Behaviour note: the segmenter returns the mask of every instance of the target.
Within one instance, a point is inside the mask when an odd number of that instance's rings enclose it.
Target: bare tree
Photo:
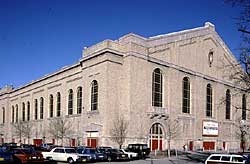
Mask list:
[[[180,127],[178,119],[174,119],[174,120],[170,118],[166,118],[166,137],[168,145],[168,157],[170,157],[171,143],[172,140],[176,138],[180,135]]]
[[[28,144],[31,143],[29,142],[32,134],[32,132],[33,126],[31,122],[24,122],[23,125],[23,136],[27,138],[28,140]]]
[[[125,120],[123,116],[119,116],[121,117],[117,117],[113,122],[113,127],[110,132],[112,137],[111,136],[111,140],[112,140],[118,144],[119,146],[119,148],[121,148],[125,141],[127,133],[128,126],[128,122]]]
[[[64,138],[69,137],[73,131],[72,129],[72,125],[70,121],[66,119],[62,118],[56,118],[58,119],[51,120],[49,124],[48,133],[50,134],[58,140],[59,139],[61,140],[61,144],[63,147],[64,139]]]
[[[243,119],[242,121],[240,117],[234,124],[234,125],[236,129],[235,134],[236,138],[240,140],[242,151],[243,152],[245,151],[245,147],[247,142],[249,138],[250,132],[249,134],[250,127],[249,123],[248,125]]]
[[[23,121],[19,120],[19,121],[13,124],[12,123],[13,131],[13,136],[17,136],[19,139],[19,141],[17,142],[22,143],[22,137],[23,137],[25,132],[24,123]]]
[[[232,6],[236,6],[241,8],[241,11],[238,16],[236,16],[237,23],[238,27],[238,31],[240,31],[242,35],[242,41],[239,50],[239,63],[233,63],[229,68],[229,69],[234,70],[230,77],[238,83],[242,84],[245,86],[247,94],[248,93],[250,93],[250,0],[225,0],[228,4],[232,4]]]

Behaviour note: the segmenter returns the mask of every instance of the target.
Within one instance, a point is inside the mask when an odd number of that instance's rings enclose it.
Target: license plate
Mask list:
[[[36,159],[36,157],[32,157],[32,159]]]
[[[4,158],[0,158],[0,161],[4,161]]]
[[[125,157],[125,155],[122,155],[122,157]]]
[[[82,162],[86,162],[86,159],[83,159]]]

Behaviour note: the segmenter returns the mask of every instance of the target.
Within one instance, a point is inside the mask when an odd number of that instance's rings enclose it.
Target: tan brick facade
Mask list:
[[[167,148],[167,119],[178,120],[179,135],[171,141],[171,147],[180,149],[185,143],[193,149],[203,149],[205,142],[214,142],[214,149],[239,149],[239,141],[233,134],[235,130],[233,124],[237,118],[241,116],[241,111],[231,107],[231,120],[225,120],[225,106],[220,102],[225,96],[226,90],[230,89],[232,94],[240,91],[240,87],[236,86],[228,78],[229,73],[223,69],[223,65],[237,62],[233,55],[216,32],[214,26],[209,22],[203,27],[147,38],[142,37],[135,34],[128,34],[114,41],[106,40],[83,50],[82,59],[77,63],[16,89],[4,88],[0,91],[0,130],[5,142],[18,141],[18,137],[13,135],[12,118],[12,107],[18,105],[18,118],[22,120],[22,103],[30,102],[30,116],[33,127],[30,139],[23,137],[23,143],[33,143],[33,139],[43,139],[47,142],[52,142],[53,138],[48,132],[49,121],[57,117],[49,117],[49,96],[54,95],[54,113],[56,113],[56,93],[60,91],[62,116],[71,121],[74,131],[64,142],[68,145],[73,138],[77,144],[88,145],[88,138],[96,138],[98,146],[119,146],[110,140],[110,130],[115,118],[121,115],[129,122],[127,138],[125,144],[132,143],[146,143],[150,145],[154,144],[151,139],[150,128],[155,124],[159,124],[162,128],[163,133],[160,145],[163,150]],[[162,102],[162,107],[152,107],[152,74],[157,67],[161,70],[163,79]],[[188,77],[190,81],[190,113],[182,113],[182,107],[183,87],[182,83],[183,77]],[[203,136],[203,121],[210,121],[218,123],[218,136]],[[94,79],[98,82],[98,111],[91,111],[91,84]],[[34,104],[35,98],[39,101],[42,96],[44,100],[44,119],[34,120]],[[212,117],[206,117],[206,87],[209,82],[212,86]],[[83,99],[82,113],[77,115],[77,89],[82,86]],[[68,115],[68,90],[73,89],[73,115]],[[241,95],[232,97],[232,104],[241,104]],[[213,52],[213,60],[209,62],[209,52]],[[5,121],[3,124],[3,108],[5,108]]]

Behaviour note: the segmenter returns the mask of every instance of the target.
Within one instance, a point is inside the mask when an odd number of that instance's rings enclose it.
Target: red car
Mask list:
[[[12,150],[13,156],[14,154],[14,159],[15,163],[19,163],[23,164],[28,163],[44,163],[44,159],[42,154],[39,152],[37,152],[32,149],[31,149],[16,148]]]

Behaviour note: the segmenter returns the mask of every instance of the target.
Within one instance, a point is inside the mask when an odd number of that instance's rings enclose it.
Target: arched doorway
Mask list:
[[[151,151],[154,150],[159,150],[161,151],[163,147],[163,137],[164,139],[163,135],[164,137],[163,129],[162,125],[159,123],[155,123],[155,125],[154,123],[150,129],[150,132],[149,137],[150,135],[150,140],[149,142]]]

